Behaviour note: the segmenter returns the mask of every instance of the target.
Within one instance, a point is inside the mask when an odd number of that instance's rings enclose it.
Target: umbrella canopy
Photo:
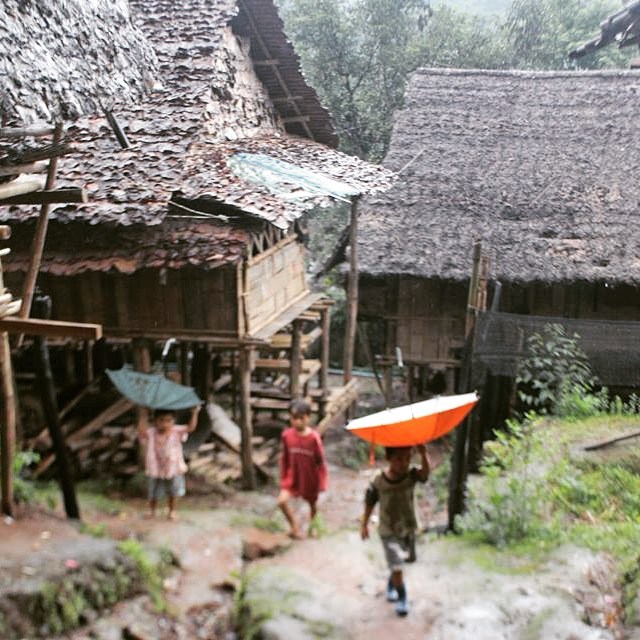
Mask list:
[[[455,428],[467,415],[479,399],[476,393],[439,397],[422,402],[386,410],[367,416],[353,420],[346,427],[350,432],[366,441],[376,445],[401,447],[418,445],[437,439]]]
[[[178,410],[190,408],[201,404],[201,400],[192,388],[178,384],[169,380],[162,375],[140,373],[127,366],[119,370],[107,370],[107,374],[120,393],[136,404],[153,409],[163,409]]]

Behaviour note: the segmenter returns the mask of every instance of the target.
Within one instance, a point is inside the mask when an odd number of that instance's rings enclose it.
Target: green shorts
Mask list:
[[[185,495],[185,483],[184,474],[170,478],[156,478],[148,477],[148,496],[149,500],[158,500],[167,497],[181,497]]]

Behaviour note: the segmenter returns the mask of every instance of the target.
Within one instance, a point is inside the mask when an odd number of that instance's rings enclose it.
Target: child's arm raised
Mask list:
[[[149,412],[148,408],[141,406],[137,407],[137,430],[138,436],[140,440],[145,440],[147,435],[147,431],[149,420]]]
[[[198,416],[201,409],[201,405],[197,405],[191,409],[191,414],[189,422],[187,426],[187,432],[192,433],[196,429],[198,422]]]
[[[361,537],[363,541],[369,538],[369,533],[368,524],[374,509],[379,499],[378,492],[374,485],[372,483],[367,489],[365,497],[365,505],[364,512],[361,519]]]
[[[430,465],[426,449],[426,446],[424,444],[416,446],[421,459],[421,468],[418,470],[417,475],[419,481],[424,482],[428,480],[430,473]]]

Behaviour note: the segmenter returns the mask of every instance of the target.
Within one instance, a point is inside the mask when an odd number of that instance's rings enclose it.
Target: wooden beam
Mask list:
[[[241,452],[242,474],[242,485],[245,490],[253,490],[256,486],[256,482],[255,471],[253,462],[252,441],[253,432],[251,398],[251,350],[245,349],[240,349],[239,354],[240,405],[241,423]]]
[[[134,408],[134,404],[126,398],[122,397],[103,411],[97,416],[79,429],[73,432],[68,438],[69,447],[73,450],[79,449],[82,445],[84,440],[107,424],[120,417],[120,416]]]
[[[291,103],[300,101],[304,100],[304,96],[298,95],[288,95],[290,96],[285,96],[273,98],[271,100],[274,104],[287,103]]]
[[[71,337],[80,339],[91,340],[99,340],[102,336],[102,329],[101,325],[36,319],[31,318],[23,319],[16,317],[5,317],[0,320],[0,331],[5,331],[14,334],[24,334],[36,336]]]
[[[6,199],[18,197],[23,197],[27,194],[40,190],[44,185],[43,180],[38,178],[34,179],[22,180],[17,180],[6,183],[0,184],[0,199]],[[4,201],[0,204],[5,204]],[[11,204],[9,201],[7,204]]]
[[[297,319],[292,324],[292,337],[290,359],[291,359],[290,378],[290,392],[291,398],[299,398],[301,395],[301,385],[300,381],[302,365],[302,349],[301,344],[302,322]]]
[[[329,395],[329,382],[328,377],[330,362],[330,310],[327,308],[321,312],[321,328],[322,332],[321,339],[321,362],[319,386],[321,390],[320,411],[320,419],[324,418],[326,414],[326,405]]]
[[[253,60],[253,64],[256,66],[261,66],[276,67],[280,65],[280,59],[270,58],[269,59]]]
[[[308,123],[311,119],[311,117],[307,115],[297,115],[299,116],[282,117],[280,121],[284,124],[297,123]]]
[[[0,176],[17,176],[21,174],[34,174],[47,172],[49,164],[47,161],[40,161],[36,162],[14,165],[6,165],[0,166]]]
[[[74,481],[64,437],[60,421],[56,397],[56,393],[51,366],[48,348],[45,337],[37,337],[35,341],[35,365],[37,377],[37,387],[40,394],[44,416],[52,442],[56,460],[58,480],[63,497],[65,512],[69,519],[80,520],[80,511],[77,499]]]
[[[21,296],[22,304],[19,315],[23,319],[29,318],[37,278],[43,254],[47,231],[50,205],[46,203],[41,206],[36,226],[36,230],[32,245],[29,265],[26,272]],[[57,172],[58,158],[54,156],[49,162],[45,190],[52,190],[54,186]],[[63,129],[62,125],[57,125],[53,138],[53,144],[57,145],[61,141]],[[17,341],[19,346],[23,339],[22,334]]]
[[[358,302],[358,271],[357,248],[358,218],[358,208],[359,198],[355,196],[352,200],[350,220],[350,255],[347,294],[347,312],[345,332],[343,368],[344,372],[343,378],[345,386],[351,380],[353,367],[356,340],[357,326]]]
[[[5,225],[0,225],[0,240],[9,240],[11,237],[11,229],[9,226]]]
[[[0,206],[5,205],[33,205],[56,204],[60,203],[65,204],[83,204],[88,202],[88,197],[86,191],[81,188],[69,188],[45,191],[39,191],[35,189],[28,191],[23,191],[12,196],[3,194],[3,185],[0,185]]]
[[[0,127],[0,137],[9,138],[36,137],[43,137],[54,134],[55,128],[49,125],[34,125],[29,127],[16,128],[10,127]]]

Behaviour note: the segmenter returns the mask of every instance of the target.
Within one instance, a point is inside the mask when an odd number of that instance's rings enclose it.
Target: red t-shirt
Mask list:
[[[312,430],[308,435],[301,435],[291,426],[282,433],[280,468],[280,487],[287,490],[294,496],[303,498],[309,501],[316,502],[319,492],[327,490],[327,469],[322,442],[318,433]]]

